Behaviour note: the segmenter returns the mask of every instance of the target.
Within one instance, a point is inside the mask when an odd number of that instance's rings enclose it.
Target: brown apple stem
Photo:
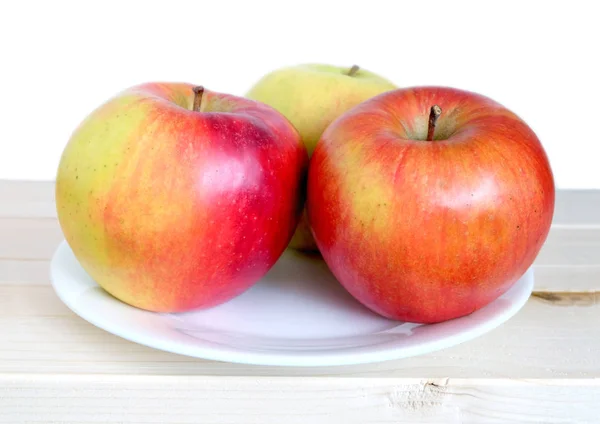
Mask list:
[[[429,121],[428,126],[427,141],[433,141],[434,137],[434,133],[437,121],[442,112],[441,108],[437,105],[433,105],[430,110]]]
[[[192,110],[196,112],[200,111],[201,104],[204,91],[204,87],[202,86],[197,86],[193,88],[194,95],[193,106]]]
[[[347,74],[349,76],[353,76],[357,73],[360,68],[358,65],[353,65],[350,69]]]

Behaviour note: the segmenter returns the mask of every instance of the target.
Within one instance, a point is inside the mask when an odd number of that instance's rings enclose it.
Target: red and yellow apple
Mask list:
[[[379,75],[356,66],[344,67],[320,64],[305,64],[276,70],[262,77],[247,93],[247,97],[270,105],[287,117],[299,132],[310,157],[322,133],[333,120],[351,108],[374,96],[396,88],[394,84]],[[307,251],[316,250],[316,246],[311,234],[305,214],[303,215],[289,247]]]
[[[313,154],[309,171],[307,210],[315,239],[327,264],[342,285],[358,300],[372,310],[388,318],[419,323],[434,323],[467,315],[496,299],[513,285],[533,262],[548,234],[553,214],[555,194],[553,176],[545,151],[533,131],[518,116],[487,97],[451,88],[419,87],[388,92],[366,101],[338,118],[324,133]]]
[[[241,293],[263,276],[277,260],[291,239],[303,207],[303,186],[308,160],[307,152],[297,132],[285,117],[270,107],[251,100],[204,90],[184,83],[149,83],[125,90],[92,112],[74,132],[62,155],[56,181],[56,201],[59,221],[67,241],[81,265],[106,291],[128,304],[151,311],[176,312],[217,305]]]

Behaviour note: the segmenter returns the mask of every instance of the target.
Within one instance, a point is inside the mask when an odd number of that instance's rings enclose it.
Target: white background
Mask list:
[[[117,92],[129,86],[148,81],[183,81],[201,84],[213,90],[242,95],[259,77],[273,68],[307,62],[318,62],[349,66],[355,63],[385,76],[401,86],[418,85],[447,85],[479,92],[500,101],[525,119],[539,136],[550,158],[558,188],[600,188],[599,146],[600,44],[599,8],[594,1],[537,2],[511,1],[421,1],[417,2],[375,1],[307,1],[167,1],[163,2],[95,1],[73,3],[56,1],[8,1],[0,3],[0,179],[54,179],[60,154],[73,129],[92,109]]]

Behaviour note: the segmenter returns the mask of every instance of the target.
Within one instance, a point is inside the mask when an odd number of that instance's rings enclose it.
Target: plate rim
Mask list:
[[[524,307],[533,291],[534,281],[533,265],[529,267],[511,288],[501,296],[508,294],[513,290],[520,289],[516,298],[512,300],[510,306],[500,314],[494,315],[490,319],[477,322],[466,331],[445,338],[432,340],[413,346],[395,346],[366,352],[322,354],[315,353],[300,355],[287,354],[283,355],[264,352],[224,349],[218,349],[208,346],[195,346],[191,347],[180,342],[153,337],[133,331],[126,332],[126,327],[120,328],[97,318],[97,314],[87,313],[77,306],[77,302],[73,301],[67,297],[56,278],[59,256],[69,249],[74,258],[78,262],[67,241],[63,240],[53,254],[50,265],[50,280],[54,291],[58,297],[75,315],[104,331],[131,342],[155,349],[199,359],[248,365],[294,367],[316,367],[356,365],[389,361],[422,355],[442,350],[477,338],[484,334],[493,330],[512,318]],[[142,313],[157,315],[161,314],[136,308],[111,296],[115,302],[119,302],[123,307],[136,310]],[[474,313],[483,311],[500,299],[497,299]],[[473,319],[473,314],[456,319]],[[95,281],[95,285],[103,290]],[[443,323],[428,325],[439,325]]]

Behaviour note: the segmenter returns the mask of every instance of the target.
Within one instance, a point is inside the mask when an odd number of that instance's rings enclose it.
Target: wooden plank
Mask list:
[[[536,268],[536,291],[589,291],[600,290],[600,227],[577,227],[555,226],[551,230],[548,238],[534,264]],[[51,258],[58,245],[63,239],[62,233],[56,219],[48,218],[0,218],[0,284],[12,283],[35,284],[45,284],[49,282],[48,271]]]
[[[566,226],[600,226],[600,190],[557,190],[556,195],[555,209],[553,221],[553,225]]]
[[[569,267],[552,267],[544,266],[535,268],[535,281],[534,292],[595,292],[600,290],[600,266],[596,265],[589,266]]]
[[[600,290],[600,227],[570,226],[553,226],[547,240],[534,263],[535,269],[535,291],[550,292],[562,292],[566,291],[579,292]]]
[[[95,327],[73,314],[60,301],[49,286],[0,285],[0,374],[59,374],[174,375],[189,376],[200,375],[241,376],[317,376],[403,378],[498,378],[522,379],[600,378],[600,310],[600,294],[555,294],[551,297],[533,297],[516,316],[490,333],[461,345],[418,357],[380,363],[354,366],[297,368],[254,366],[206,361],[155,350],[126,341]]]
[[[22,259],[0,259],[0,285],[5,284],[15,284],[42,285],[50,283],[49,274],[50,264],[50,260]]]
[[[0,283],[48,284],[47,271],[51,257],[63,237],[54,212],[53,182],[34,182],[0,181]],[[536,270],[536,291],[591,291],[600,290],[600,190],[576,190],[562,191],[558,190],[555,217],[549,237],[535,262]]]
[[[57,217],[54,205],[54,181],[22,181],[0,180],[0,217]],[[556,203],[553,224],[574,226],[583,225],[600,225],[600,190],[565,190],[558,189],[556,193]]]
[[[536,265],[541,266],[567,266],[600,265],[600,227],[596,228],[592,227],[573,228],[565,227],[553,227],[550,232],[549,235],[536,260]]]
[[[0,218],[12,217],[17,218],[55,218],[56,214],[54,198],[54,181],[16,181],[0,180]]]
[[[430,379],[351,378],[342,380],[333,378],[241,378],[122,376],[66,376],[0,375],[0,423],[35,423],[48,422],[65,424],[110,423],[216,423],[271,424],[341,423],[354,424],[440,423],[449,424],[525,422],[568,423],[596,422],[599,410],[600,386],[598,380],[580,379],[568,381],[557,379],[548,381],[495,379]]]
[[[11,260],[50,260],[58,245],[64,238],[57,220],[53,218],[0,218],[0,260],[6,259]]]
[[[54,181],[22,181],[0,180],[0,217],[57,217],[54,205]],[[560,225],[600,225],[600,190],[564,190],[558,189],[556,193],[556,202],[554,218],[554,223]]]

